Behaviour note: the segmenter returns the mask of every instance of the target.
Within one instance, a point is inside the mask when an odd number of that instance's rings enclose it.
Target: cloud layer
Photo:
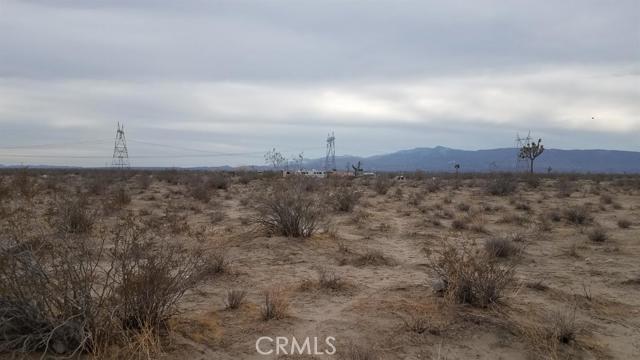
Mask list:
[[[640,128],[640,7],[637,2],[566,1],[551,7],[538,2],[456,1],[446,3],[423,1],[378,2],[298,1],[266,2],[233,1],[225,2],[193,1],[170,2],[144,1],[8,1],[0,7],[0,163],[33,162],[55,164],[102,165],[109,160],[116,121],[125,122],[134,165],[208,165],[261,163],[261,153],[275,145],[288,155],[304,151],[307,156],[321,156],[326,132],[336,130],[338,153],[364,155],[413,147],[443,145],[468,149],[511,146],[517,131],[543,136],[551,148],[608,148],[640,150],[637,138]]]

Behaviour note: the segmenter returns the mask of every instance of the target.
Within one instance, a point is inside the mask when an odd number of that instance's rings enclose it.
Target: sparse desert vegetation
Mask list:
[[[167,358],[259,359],[254,343],[259,336],[335,336],[336,358],[357,359],[634,358],[640,353],[636,329],[640,328],[640,242],[640,177],[628,175],[570,175],[470,174],[404,174],[403,180],[393,180],[395,175],[317,179],[298,177],[283,178],[276,173],[181,171],[33,170],[3,170],[0,174],[0,351],[5,357]]]

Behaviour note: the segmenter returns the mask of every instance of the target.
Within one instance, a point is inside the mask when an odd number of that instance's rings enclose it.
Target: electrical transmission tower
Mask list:
[[[520,149],[527,144],[531,142],[532,139],[530,135],[530,130],[525,138],[520,136],[518,132],[515,140],[516,154],[516,171],[525,170],[529,167],[526,159],[520,158]]]
[[[112,167],[123,168],[129,168],[130,166],[124,130],[124,125],[121,126],[118,122],[112,161]]]
[[[333,132],[327,136],[327,142],[325,164],[325,171],[337,171],[335,157],[335,137]]]

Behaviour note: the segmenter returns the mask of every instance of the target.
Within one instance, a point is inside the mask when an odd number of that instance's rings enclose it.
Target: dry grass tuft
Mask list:
[[[289,301],[285,291],[280,288],[274,288],[265,292],[264,297],[264,302],[261,313],[264,321],[284,319],[288,314],[289,305]]]
[[[241,290],[233,289],[234,290],[229,290],[227,293],[225,307],[226,305],[226,309],[235,310],[233,309],[238,309],[244,302],[246,295],[247,294],[245,290]]]
[[[354,265],[359,266],[384,266],[393,265],[393,260],[388,257],[382,252],[379,250],[375,250],[369,249],[364,253],[358,256],[354,261]]]
[[[321,289],[326,289],[334,291],[338,291],[344,289],[346,284],[341,278],[341,277],[334,272],[329,270],[325,268],[318,269],[318,284]]]
[[[630,220],[626,219],[619,219],[617,223],[618,227],[622,229],[626,229],[630,228],[632,224]]]
[[[492,238],[486,241],[484,245],[485,251],[491,256],[501,258],[505,258],[517,255],[521,252],[521,248],[515,244],[511,239],[504,237],[500,237],[496,238]]]
[[[606,231],[603,227],[599,226],[598,226],[589,231],[588,236],[589,239],[594,242],[604,242],[608,240],[608,235]]]

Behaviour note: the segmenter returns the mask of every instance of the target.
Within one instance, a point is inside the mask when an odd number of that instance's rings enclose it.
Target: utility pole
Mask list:
[[[125,168],[129,169],[130,165],[124,130],[124,125],[121,126],[118,122],[112,161],[112,167],[123,169]]]

